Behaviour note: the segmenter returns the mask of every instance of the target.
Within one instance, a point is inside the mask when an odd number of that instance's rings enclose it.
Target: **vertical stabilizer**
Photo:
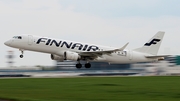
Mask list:
[[[133,50],[136,51],[146,53],[154,55],[157,55],[159,49],[163,38],[165,33],[165,32],[160,31],[155,35],[146,43],[145,43],[143,47],[135,49]]]

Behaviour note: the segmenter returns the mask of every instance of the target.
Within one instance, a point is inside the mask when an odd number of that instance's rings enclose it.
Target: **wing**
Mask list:
[[[105,55],[109,55],[114,52],[118,51],[122,51],[126,48],[129,43],[126,43],[122,48],[110,50],[102,51],[98,51],[84,52],[79,52],[79,55],[82,57],[87,57],[87,58],[92,60],[93,59],[97,58],[98,57],[102,57],[100,56],[107,54]]]

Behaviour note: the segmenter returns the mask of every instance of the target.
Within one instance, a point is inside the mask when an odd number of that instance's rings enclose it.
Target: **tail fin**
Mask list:
[[[156,32],[158,33],[152,37],[147,43],[145,43],[143,47],[136,49],[133,50],[136,51],[150,54],[155,55],[157,55],[159,49],[163,38],[165,33],[166,32],[158,31],[160,32]]]

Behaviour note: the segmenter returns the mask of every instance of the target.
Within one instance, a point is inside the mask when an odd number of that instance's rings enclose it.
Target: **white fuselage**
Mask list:
[[[118,48],[116,48],[103,46],[92,44],[77,42],[70,41],[58,39],[51,38],[45,37],[36,36],[30,35],[23,35],[20,37],[22,37],[21,39],[15,38],[10,39],[9,41],[5,42],[5,44],[11,47],[16,48],[22,50],[26,50],[40,52],[51,54],[54,54],[60,56],[64,56],[64,52],[66,51],[77,52],[75,53],[84,52],[100,51],[113,50]],[[88,60],[91,61],[96,61],[112,63],[129,63],[142,62],[146,62],[155,61],[158,59],[154,59],[146,58],[145,55],[149,55],[149,54],[131,50],[124,50],[122,51],[117,51],[110,54],[107,54],[100,56],[93,60]]]

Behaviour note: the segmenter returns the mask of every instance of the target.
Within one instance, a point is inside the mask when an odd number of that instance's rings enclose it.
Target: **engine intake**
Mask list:
[[[80,59],[80,58],[79,54],[74,52],[67,51],[65,52],[64,53],[64,60],[71,60],[76,61]]]
[[[64,60],[63,56],[59,56],[57,55],[51,54],[51,59],[54,60],[63,61]]]

